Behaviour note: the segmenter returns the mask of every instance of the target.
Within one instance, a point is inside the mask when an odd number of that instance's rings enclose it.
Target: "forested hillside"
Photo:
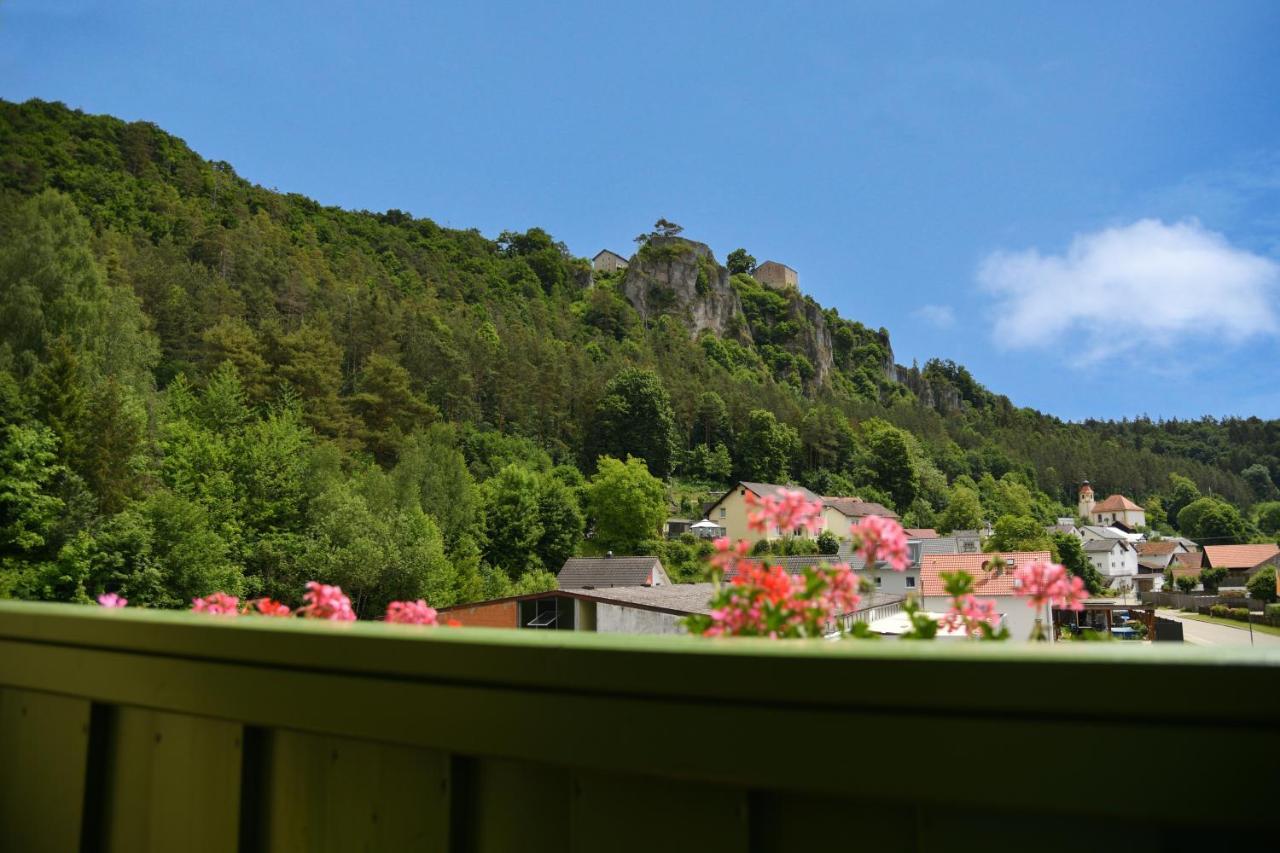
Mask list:
[[[668,223],[643,239],[631,271],[601,277],[538,227],[489,238],[400,212],[349,212],[252,185],[157,128],[33,101],[0,110],[0,594],[73,600],[117,588],[139,603],[174,606],[217,588],[289,599],[305,577],[343,584],[363,612],[377,612],[389,599],[427,596],[436,605],[545,585],[564,557],[583,550],[653,548],[654,525],[668,510],[696,515],[701,498],[735,478],[800,482],[821,493],[855,494],[894,506],[914,526],[964,527],[1008,515],[1046,520],[1071,509],[1078,479],[1154,504],[1153,523],[1165,524],[1164,507],[1188,496],[1187,487],[1266,514],[1280,468],[1276,421],[1064,423],[993,395],[957,364],[932,361],[920,369],[896,368],[887,331],[868,329],[802,296],[760,286],[736,257],[727,268]],[[1275,532],[1267,520],[1236,538]]]

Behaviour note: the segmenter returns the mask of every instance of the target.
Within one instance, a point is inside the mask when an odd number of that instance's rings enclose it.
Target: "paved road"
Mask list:
[[[1157,612],[1160,617],[1175,619],[1183,624],[1184,640],[1193,645],[1217,646],[1230,645],[1250,646],[1250,632],[1247,626],[1242,623],[1240,628],[1230,627],[1186,618],[1179,611],[1163,609]],[[1253,646],[1280,646],[1280,636],[1253,631]]]

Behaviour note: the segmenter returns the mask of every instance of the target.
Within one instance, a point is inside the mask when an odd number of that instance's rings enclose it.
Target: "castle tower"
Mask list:
[[[1095,504],[1094,494],[1091,486],[1088,480],[1084,480],[1081,484],[1079,490],[1078,511],[1078,515],[1086,520],[1090,520],[1090,514]]]

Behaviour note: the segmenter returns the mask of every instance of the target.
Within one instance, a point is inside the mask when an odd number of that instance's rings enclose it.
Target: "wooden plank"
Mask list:
[[[21,661],[0,663],[0,671],[28,686],[73,683],[99,700],[128,704],[147,701],[181,713],[202,713],[266,727],[281,727],[435,749],[445,753],[490,756],[605,772],[661,776],[753,788],[976,805],[990,802],[991,793],[978,785],[956,785],[944,774],[886,774],[872,778],[827,768],[914,766],[967,766],[979,750],[988,766],[1018,768],[1028,761],[1027,744],[1088,744],[1103,730],[1111,742],[1202,740],[1210,730],[1247,738],[1259,754],[1280,754],[1280,717],[1263,724],[1211,721],[1140,722],[1115,705],[1104,729],[1095,720],[1043,715],[973,715],[924,707],[887,712],[857,706],[802,708],[775,699],[767,688],[773,667],[763,664],[757,676],[761,693],[752,704],[602,695],[565,691],[500,689],[243,666],[31,645]],[[1029,774],[1001,793],[1006,805],[1108,815],[1168,812],[1166,795],[1150,786],[1134,785],[1123,798],[1099,796],[1063,774]],[[782,727],[791,732],[840,732],[823,738],[822,764],[806,749],[750,749],[737,739],[706,736],[717,731],[772,732]],[[1233,771],[1236,784],[1266,790],[1280,785],[1280,767],[1272,762],[1247,762]],[[1174,778],[1188,772],[1187,762],[1173,751],[1157,751],[1149,759],[1148,770],[1158,778]],[[1169,708],[1200,685],[1171,678],[1146,700]],[[1201,809],[1169,812],[1170,821],[1212,821],[1213,813]],[[654,720],[681,721],[653,736],[618,738],[618,731],[654,732]],[[1263,822],[1263,814],[1241,813],[1242,822]]]
[[[91,704],[87,700],[24,690],[0,689],[0,830],[3,849],[33,853],[69,853],[80,849],[89,737]]]
[[[108,740],[104,765],[104,792],[101,849],[121,853],[161,852],[180,848],[193,853],[234,853],[238,845],[242,727],[237,723],[125,706],[112,709],[106,728]]]
[[[616,853],[648,853],[655,850],[680,849],[704,851],[711,853],[744,853],[748,850],[749,826],[746,791],[725,786],[702,785],[664,779],[594,773],[576,773],[573,778],[570,839],[569,850],[584,853],[606,850]]]
[[[273,851],[313,851],[317,853],[360,851],[446,851],[450,843],[450,775],[447,755],[411,747],[280,730],[267,734],[263,786],[262,827],[258,848]]]
[[[502,853],[513,849],[528,853],[562,853],[569,837],[571,780],[569,771],[563,768],[531,763],[480,758],[454,761],[463,768],[455,777],[455,788],[461,808],[455,808],[455,826],[458,832],[458,849],[474,853]]]
[[[877,853],[914,853],[919,849],[916,834],[918,810],[914,804],[905,805],[885,800],[797,795],[761,791],[752,793],[750,805],[751,848],[754,853],[789,853],[796,850],[865,850]],[[874,773],[878,770],[865,766],[839,769],[833,766],[827,772]]]

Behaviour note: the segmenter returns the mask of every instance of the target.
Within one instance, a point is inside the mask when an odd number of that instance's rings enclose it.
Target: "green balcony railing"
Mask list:
[[[1042,646],[955,643],[703,641],[695,638],[339,624],[0,602],[0,851],[530,851],[1053,850],[1272,849],[1277,838],[1271,804],[1280,783],[1280,653],[1265,651],[1115,644]]]

